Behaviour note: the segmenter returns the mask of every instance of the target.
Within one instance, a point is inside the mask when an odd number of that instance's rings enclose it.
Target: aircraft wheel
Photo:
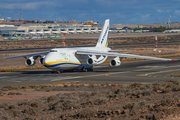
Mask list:
[[[56,72],[57,71],[51,71],[52,74]]]
[[[62,72],[60,71],[56,71],[56,74],[60,74]]]
[[[88,69],[83,69],[83,72],[92,72],[94,70],[91,68],[86,68]]]
[[[87,72],[87,69],[83,69],[83,72]]]
[[[70,72],[74,72],[74,70],[72,68],[71,70],[67,70]]]
[[[92,72],[93,70],[93,68],[91,68],[87,69],[88,72]]]

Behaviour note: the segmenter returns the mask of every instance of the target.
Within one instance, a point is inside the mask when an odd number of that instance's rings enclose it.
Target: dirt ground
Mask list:
[[[77,119],[110,120],[171,120],[178,120],[180,117],[180,81],[168,81],[166,82],[158,82],[151,84],[142,84],[138,83],[130,84],[122,84],[98,83],[100,84],[92,83],[88,84],[80,83],[61,83],[49,84],[37,86],[33,85],[29,86],[14,87],[8,86],[1,89],[0,104],[0,119],[5,119],[10,120],[12,119],[17,120],[26,119],[37,120],[64,119],[62,120],[73,119]]]
[[[63,41],[64,40],[56,38],[58,39],[50,40],[40,40],[34,41],[36,40],[30,41],[23,41],[19,40],[13,41],[1,41],[0,49],[13,49],[30,48],[48,47],[62,47],[62,43]],[[154,42],[155,37],[137,37],[135,38],[125,38],[113,39],[109,39],[108,42],[110,44],[114,44],[131,43],[139,43]],[[84,39],[78,40],[77,39],[71,40],[66,40],[66,46],[71,46],[88,45],[95,45],[97,43],[97,39],[93,40],[94,39],[90,39],[86,38],[88,39]],[[158,40],[159,42],[176,41],[180,41],[179,36],[170,36],[168,37],[159,37]]]

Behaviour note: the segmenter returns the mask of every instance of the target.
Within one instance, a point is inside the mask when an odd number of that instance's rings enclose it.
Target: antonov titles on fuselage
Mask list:
[[[109,56],[116,57],[110,61],[110,65],[113,66],[118,66],[121,64],[121,60],[124,58],[128,57],[132,58],[149,59],[157,60],[170,61],[177,61],[173,59],[167,59],[154,57],[135,55],[131,54],[117,53],[113,53],[116,51],[125,51],[123,50],[112,50],[106,46],[108,46],[108,40],[109,24],[109,20],[108,18],[105,22],[99,38],[97,43],[95,47],[85,47],[65,48],[56,48],[52,49],[49,51],[36,53],[23,55],[10,57],[5,58],[5,59],[12,58],[23,57],[27,60],[25,61],[26,65],[31,66],[35,65],[36,61],[37,58],[40,57],[40,63],[46,67],[47,68],[51,69],[55,72],[57,72],[65,70],[74,70],[93,71],[93,66],[96,65],[102,64],[108,57]]]

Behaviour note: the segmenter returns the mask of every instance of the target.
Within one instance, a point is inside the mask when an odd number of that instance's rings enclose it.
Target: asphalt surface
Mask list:
[[[165,76],[165,74],[170,73],[179,72],[180,70],[180,58],[174,58],[179,60],[175,62],[167,61],[158,61],[146,60],[130,62],[123,62],[120,66],[116,67],[112,67],[108,64],[103,64],[94,68],[94,72],[82,72],[78,71],[74,72],[65,72],[58,74],[51,74],[51,70],[49,69],[30,70],[26,71],[12,72],[1,72],[0,75],[0,88],[11,85],[12,86],[16,86],[38,84],[50,83],[66,81],[67,82],[74,82],[76,81],[88,83],[90,82],[107,83],[105,82],[112,83],[132,83],[136,82],[145,83],[150,83],[158,81],[172,80],[176,80],[180,79],[180,78],[176,78]]]

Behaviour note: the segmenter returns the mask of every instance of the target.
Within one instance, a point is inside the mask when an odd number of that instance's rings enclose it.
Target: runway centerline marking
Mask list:
[[[163,67],[161,66],[140,66],[138,67],[136,68],[154,68]]]
[[[19,83],[23,81],[16,81],[12,80],[8,80],[6,81],[13,82],[18,82]]]
[[[147,73],[136,75],[139,76],[146,76],[156,74],[167,72],[175,71],[179,71],[180,69],[177,69],[173,70],[169,70],[156,72]]]
[[[57,81],[66,80],[73,79],[82,78],[91,77],[102,76],[106,76],[114,74],[118,74],[130,72],[128,71],[124,72],[120,72],[110,73],[106,74],[108,73],[104,74],[99,74],[95,75],[83,76],[69,77],[64,77],[56,79],[50,80],[53,81]]]

